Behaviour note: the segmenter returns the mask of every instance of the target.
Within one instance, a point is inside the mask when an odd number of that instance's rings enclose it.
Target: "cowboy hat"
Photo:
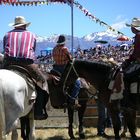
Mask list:
[[[15,18],[15,22],[14,23],[10,23],[9,26],[18,27],[25,25],[26,25],[27,28],[31,23],[30,22],[26,22],[25,18],[22,16],[16,16]]]
[[[57,45],[64,45],[66,40],[65,36],[64,35],[60,35],[57,42]]]
[[[140,30],[140,18],[134,18],[133,17],[132,22],[131,24],[126,23],[126,26],[136,28],[134,29]]]

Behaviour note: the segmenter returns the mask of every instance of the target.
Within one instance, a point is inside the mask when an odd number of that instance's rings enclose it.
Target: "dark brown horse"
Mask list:
[[[57,83],[52,80],[52,79],[47,82],[49,82],[49,86],[51,103],[54,108],[64,108],[68,107],[67,102],[67,95],[69,94],[68,90],[78,77],[81,77],[85,79],[96,88],[99,92],[100,99],[104,102],[106,106],[110,111],[112,119],[113,127],[114,129],[115,139],[118,140],[120,139],[119,132],[121,127],[120,112],[120,103],[118,100],[111,102],[109,102],[112,91],[108,88],[110,82],[113,74],[114,74],[114,70],[110,64],[108,64],[101,62],[95,62],[79,60],[75,60],[67,65],[64,72],[61,77],[61,80]],[[137,140],[137,138],[135,134],[134,125],[135,124],[130,122],[134,122],[131,115],[132,111],[128,111],[127,114],[128,115],[127,117],[128,127],[130,132],[133,139],[133,140]],[[69,131],[69,135],[71,132],[71,136],[69,137],[73,136],[73,132],[71,131]],[[72,116],[72,112],[70,110],[68,114]],[[70,126],[72,121],[71,119]],[[55,83],[55,86],[51,86],[54,85]]]
[[[99,91],[100,95],[99,95],[102,100],[110,111],[114,130],[115,138],[117,140],[121,139],[120,138],[119,132],[121,128],[120,112],[120,104],[119,100],[114,100],[113,102],[109,102],[110,96],[112,92],[108,87],[111,80],[111,78],[114,72],[111,65],[101,62],[95,62],[79,60],[76,60],[68,64],[62,76],[61,83],[61,84],[63,88],[63,93],[64,91],[67,95],[67,87],[68,87],[75,82],[75,80],[79,77],[81,77],[85,79],[93,85]],[[131,109],[131,111],[127,111],[127,119],[129,131],[131,133],[132,139],[137,140],[137,136],[135,134],[134,124],[132,120],[133,117],[130,115],[134,114]]]

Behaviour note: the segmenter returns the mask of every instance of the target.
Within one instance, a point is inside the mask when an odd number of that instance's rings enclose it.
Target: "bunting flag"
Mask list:
[[[95,16],[93,15],[85,8],[80,4],[78,2],[74,2],[75,6],[81,10],[85,15],[86,16],[87,16],[91,19],[97,23],[98,23],[103,26],[105,26],[110,30],[113,32],[114,32],[120,35],[124,35],[122,32],[118,31],[115,29],[114,29],[109,25],[103,21],[102,21]]]
[[[0,4],[8,4],[14,6],[14,5],[19,6],[19,5],[22,6],[22,5],[25,6],[25,5],[30,6],[35,5],[35,6],[44,4],[48,5],[50,3],[65,3],[69,5],[70,6],[74,6],[71,4],[73,4],[83,12],[85,16],[89,17],[89,18],[97,23],[98,23],[102,26],[106,26],[107,28],[113,32],[114,32],[120,35],[125,35],[122,32],[118,31],[115,29],[114,29],[109,25],[95,16],[93,15],[85,8],[80,4],[79,3],[74,1],[75,0],[26,0],[28,1],[24,0],[26,1],[22,0],[0,0]]]

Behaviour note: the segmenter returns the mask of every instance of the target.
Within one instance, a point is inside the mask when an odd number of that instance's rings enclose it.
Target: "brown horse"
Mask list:
[[[120,104],[119,100],[116,100],[112,102],[110,102],[110,96],[112,92],[113,91],[108,88],[111,80],[114,75],[114,68],[109,64],[108,64],[101,62],[95,62],[79,60],[75,60],[74,62],[70,63],[66,66],[65,70],[61,77],[61,80],[57,83],[55,79],[48,80],[49,86],[51,103],[54,108],[64,108],[68,107],[67,100],[67,96],[70,96],[68,91],[72,84],[76,82],[74,81],[79,77],[86,79],[86,81],[90,82],[90,84],[94,85],[94,86],[99,92],[100,99],[104,102],[106,106],[110,111],[109,111],[112,118],[113,127],[114,129],[115,139],[118,140],[120,139],[119,132],[121,127],[120,112]],[[132,120],[132,116],[127,112],[127,120],[128,118],[129,124],[129,130],[133,139],[136,140],[137,140],[137,138],[135,134],[135,131],[133,126],[134,124],[129,121],[129,120]],[[69,133],[70,137],[74,137],[72,129],[72,128],[73,127],[69,127]],[[115,83],[114,85],[117,85],[116,90],[119,90],[120,86],[119,85]],[[70,120],[69,125],[70,126],[71,126],[73,120],[68,119]],[[69,115],[72,116],[72,112],[70,111],[69,110]],[[120,78],[115,78],[118,79]],[[79,127],[80,129],[80,124]]]
[[[63,90],[64,93],[67,94],[67,87],[68,87],[75,82],[75,80],[79,77],[86,79],[86,81],[90,82],[90,84],[94,85],[95,88],[99,91],[100,95],[99,95],[102,100],[110,111],[114,130],[115,138],[117,140],[121,139],[120,138],[119,132],[121,127],[120,112],[120,102],[119,100],[115,100],[111,102],[110,101],[110,95],[111,95],[113,91],[108,88],[112,78],[114,74],[114,70],[110,64],[105,63],[101,62],[77,60],[75,60],[67,65],[63,74],[62,75],[61,83]],[[133,113],[129,111],[128,113],[127,111],[127,118],[129,122],[128,125],[129,131],[131,134],[133,140],[137,140],[137,136],[135,135],[134,122],[133,124],[131,113],[132,115]],[[119,90],[120,86],[120,85],[115,84],[113,85],[117,85],[116,90]],[[120,71],[117,72],[120,73]],[[132,122],[129,121],[131,120]]]

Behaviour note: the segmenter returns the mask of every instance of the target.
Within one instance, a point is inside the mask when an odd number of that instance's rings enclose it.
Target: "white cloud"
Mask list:
[[[120,21],[122,22],[115,23],[111,25],[111,27],[117,30],[120,30],[126,27],[125,23],[126,25],[126,21]]]
[[[123,15],[118,15],[115,20],[116,22],[121,21],[125,18],[124,17]]]

